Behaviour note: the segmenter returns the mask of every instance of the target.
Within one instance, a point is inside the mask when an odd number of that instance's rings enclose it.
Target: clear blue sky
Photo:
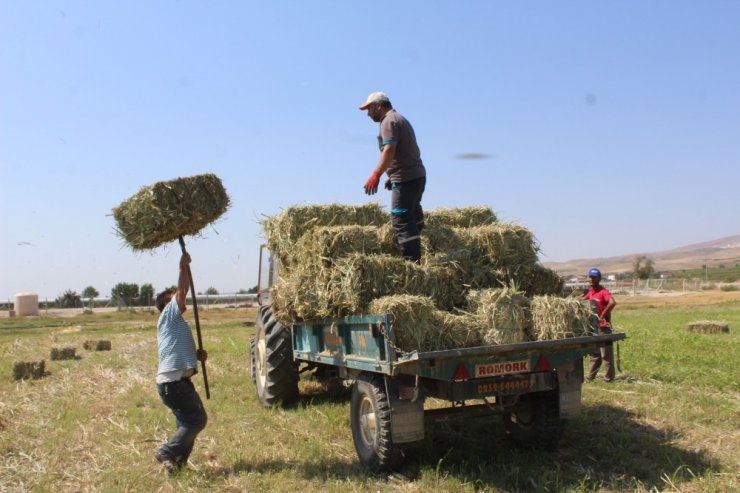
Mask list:
[[[395,107],[414,124],[428,174],[425,208],[488,204],[505,220],[526,224],[540,240],[545,261],[656,251],[740,233],[740,1],[540,1],[373,1],[214,1],[1,1],[0,29],[0,300],[28,290],[50,300],[69,288],[79,293],[90,284],[106,296],[117,282],[152,283],[157,290],[177,282],[178,245],[136,255],[115,236],[111,209],[149,183],[213,171],[222,178],[234,206],[203,238],[188,239],[196,288],[231,292],[256,285],[258,247],[262,240],[257,220],[294,204],[366,202],[362,187],[377,161],[377,126],[357,107],[371,91],[387,91]],[[382,190],[374,199],[387,206],[389,195]],[[487,159],[459,159],[469,153],[483,154]]]

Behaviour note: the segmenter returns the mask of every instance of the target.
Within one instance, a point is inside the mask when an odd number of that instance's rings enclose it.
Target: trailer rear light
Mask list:
[[[537,363],[535,368],[535,372],[541,372],[552,371],[552,367],[547,359],[544,355],[541,355]]]
[[[471,377],[467,369],[463,363],[459,363],[459,364],[454,374],[453,379],[454,381],[458,381],[469,380]]]

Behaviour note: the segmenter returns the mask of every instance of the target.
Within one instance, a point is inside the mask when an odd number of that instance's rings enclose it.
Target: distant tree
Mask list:
[[[218,295],[219,293],[217,289],[213,287],[208,287],[205,293],[208,295]]]
[[[140,306],[150,306],[153,302],[155,295],[155,291],[153,285],[150,283],[146,283],[141,286],[139,290],[139,302]]]
[[[83,291],[81,297],[88,300],[88,308],[92,308],[94,298],[98,297],[99,293],[97,289],[92,286],[87,286]]]
[[[258,287],[256,284],[255,286],[251,288],[246,292],[249,294],[254,294],[258,293]]]
[[[236,294],[248,294],[251,293],[247,290],[243,288],[240,288],[237,292]]]
[[[139,286],[134,283],[117,283],[111,291],[111,299],[118,300],[127,306],[133,306],[136,300],[139,296]]]
[[[66,290],[60,297],[56,298],[56,304],[61,308],[72,308],[77,307],[81,305],[81,298],[79,294],[72,290]]]
[[[636,256],[634,261],[633,266],[634,277],[638,279],[648,279],[652,277],[655,273],[654,268],[654,264],[653,260],[648,258],[644,255],[639,255],[641,256]]]

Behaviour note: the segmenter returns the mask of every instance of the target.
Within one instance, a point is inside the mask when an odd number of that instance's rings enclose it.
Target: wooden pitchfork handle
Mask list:
[[[198,349],[202,351],[203,349],[202,341],[196,296],[193,279],[189,263],[187,266],[187,271],[190,282],[190,289],[193,303],[194,315],[196,327],[197,340],[198,344]],[[206,369],[205,361],[201,361],[201,366],[206,394],[206,398],[210,400],[210,393]],[[179,241],[183,254],[186,254],[185,244],[182,235],[179,236]]]

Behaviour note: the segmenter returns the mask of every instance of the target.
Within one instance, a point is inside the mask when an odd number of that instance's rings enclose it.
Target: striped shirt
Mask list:
[[[183,372],[179,377],[197,372],[197,362],[195,345],[191,330],[181,313],[177,300],[174,296],[160,315],[157,328],[159,362],[157,382],[178,380],[179,378],[172,378],[175,372]]]

